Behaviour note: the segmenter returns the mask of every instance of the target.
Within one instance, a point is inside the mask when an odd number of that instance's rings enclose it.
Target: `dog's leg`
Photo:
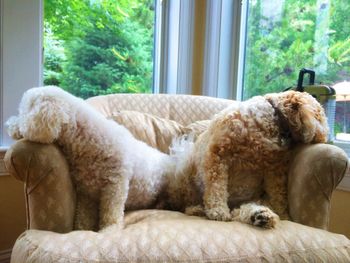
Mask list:
[[[203,206],[201,205],[197,205],[193,206],[190,206],[185,209],[185,214],[189,215],[190,216],[195,216],[204,217],[205,215],[205,211]]]
[[[264,188],[266,195],[262,203],[272,208],[274,212],[278,214],[281,219],[289,219],[288,210],[287,187],[287,171],[283,168],[280,169],[276,168],[277,169],[271,169],[271,172],[266,172],[264,178]]]
[[[208,218],[212,220],[224,221],[228,221],[233,220],[227,203],[228,199],[228,167],[223,159],[218,155],[212,152],[207,155],[206,161],[206,168],[204,172],[204,194],[203,199],[204,203],[205,213]]]
[[[279,219],[278,215],[273,212],[272,210],[265,206],[257,204],[258,203],[248,203],[241,205],[240,208],[232,210],[233,218],[236,222],[237,221],[249,224],[260,227],[267,228],[271,228],[275,227],[275,226],[279,220]]]
[[[74,229],[77,230],[97,230],[98,222],[98,206],[96,201],[91,199],[88,195],[77,189],[76,215],[75,216]]]
[[[123,227],[123,223],[125,204],[127,199],[129,186],[129,180],[124,176],[114,176],[110,177],[116,179],[109,181],[107,185],[103,187],[101,191],[100,204],[100,219],[99,226],[100,230],[112,225],[118,228],[118,229]]]

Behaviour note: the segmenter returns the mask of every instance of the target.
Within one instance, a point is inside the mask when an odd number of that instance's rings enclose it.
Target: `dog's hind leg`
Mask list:
[[[129,186],[129,180],[124,176],[118,176],[116,177],[112,175],[113,179],[109,181],[107,185],[103,187],[101,191],[100,204],[100,216],[99,229],[101,230],[109,226],[113,225],[119,228],[123,228],[123,223],[125,204],[127,199]]]
[[[96,232],[98,225],[98,208],[97,201],[94,200],[90,198],[87,194],[83,193],[79,190],[77,190],[76,212],[75,216],[74,229],[77,230],[95,230]]]
[[[288,208],[287,185],[287,173],[286,169],[287,165],[285,167],[277,169],[278,167],[266,173],[264,177],[264,189],[266,194],[263,200],[262,199],[262,203],[272,208],[274,212],[278,214],[282,219],[289,219]]]
[[[231,212],[233,216],[233,220],[252,225],[265,228],[271,228],[275,227],[275,226],[279,220],[279,219],[278,215],[273,212],[272,210],[265,206],[252,202],[244,204],[243,204],[238,208],[235,209]]]
[[[190,216],[194,216],[205,217],[206,214],[205,213],[204,207],[201,205],[197,205],[193,206],[190,206],[185,209],[185,214],[189,215]]]
[[[206,217],[207,216],[210,220],[227,221],[233,220],[227,203],[228,199],[228,193],[227,189],[228,185],[228,167],[222,157],[217,154],[210,152],[206,157],[205,163],[204,180],[204,194],[203,199]]]

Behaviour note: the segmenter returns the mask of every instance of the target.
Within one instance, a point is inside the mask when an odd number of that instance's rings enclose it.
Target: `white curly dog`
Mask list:
[[[75,223],[75,229],[94,230],[103,229],[111,225],[119,227],[123,226],[124,209],[141,209],[153,207],[157,201],[158,194],[165,186],[167,178],[166,173],[173,170],[173,162],[171,157],[134,138],[127,129],[113,121],[109,120],[82,100],[57,87],[51,86],[30,89],[24,94],[19,107],[19,116],[11,117],[7,122],[9,134],[15,139],[24,138],[33,142],[46,143],[56,142],[62,149],[70,165],[70,172],[77,188],[77,203]]]

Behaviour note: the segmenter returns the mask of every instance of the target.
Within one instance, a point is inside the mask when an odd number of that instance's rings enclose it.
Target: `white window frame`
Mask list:
[[[206,28],[204,64],[203,85],[204,95],[222,98],[241,100],[241,91],[243,74],[244,50],[244,45],[245,25],[245,19],[246,14],[245,9],[247,1],[217,0],[208,0],[206,12]],[[233,40],[238,39],[238,41]]]
[[[194,21],[195,1],[181,0],[156,0],[156,17],[155,40],[154,75],[154,93],[183,94],[187,94],[191,93],[192,79],[192,65],[193,47]]]

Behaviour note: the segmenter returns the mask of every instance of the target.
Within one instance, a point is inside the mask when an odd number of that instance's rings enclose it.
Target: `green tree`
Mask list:
[[[327,1],[305,0],[287,0],[283,1],[280,18],[275,20],[273,16],[263,16],[264,5],[274,2],[265,0],[251,0],[249,6],[247,43],[246,48],[246,59],[244,81],[244,99],[256,95],[281,91],[288,87],[296,85],[299,70],[304,67],[316,69],[317,79],[326,83],[331,83],[340,79],[350,79],[350,50],[349,29],[346,25],[350,20],[350,2],[338,0]],[[329,12],[326,17],[330,20],[328,24],[322,26],[322,12],[326,13],[324,8],[329,8]],[[317,72],[324,62],[327,66],[326,71]],[[315,43],[322,41],[322,36],[326,40],[317,45]],[[323,47],[328,48],[328,52],[324,52]],[[321,60],[316,58],[322,54]]]
[[[53,84],[58,85],[76,95],[85,98],[96,95],[120,92],[151,92],[153,62],[152,58],[153,44],[153,19],[154,15],[152,1],[117,1],[107,0],[91,1],[45,0],[45,46],[46,50],[45,73],[45,84]],[[63,56],[55,55],[58,48],[64,49]]]

